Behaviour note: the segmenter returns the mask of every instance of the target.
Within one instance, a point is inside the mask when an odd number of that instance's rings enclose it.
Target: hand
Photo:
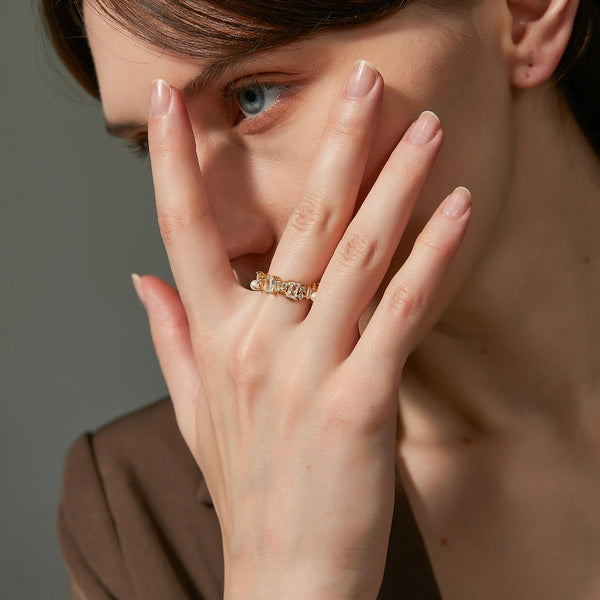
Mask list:
[[[336,99],[302,197],[283,233],[269,272],[302,282],[321,281],[315,301],[296,301],[243,289],[234,276],[206,194],[195,151],[195,142],[181,93],[162,82],[154,85],[149,137],[159,224],[179,293],[162,281],[147,275],[136,283],[148,313],[154,344],[174,404],[178,425],[206,480],[222,529],[225,566],[225,598],[282,598],[291,599],[376,598],[383,574],[394,500],[398,391],[402,368],[452,258],[459,247],[470,216],[469,193],[457,188],[433,215],[404,265],[393,277],[361,337],[357,322],[380,286],[443,137],[436,117],[427,112],[404,134],[354,218],[355,205],[383,93],[382,77],[371,73],[372,85],[363,96],[350,83]]]

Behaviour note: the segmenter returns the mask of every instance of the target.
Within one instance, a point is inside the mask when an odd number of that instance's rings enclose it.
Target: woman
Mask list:
[[[160,227],[178,290],[151,276],[134,277],[174,407],[162,402],[79,439],[67,459],[60,519],[61,538],[75,598],[298,598],[591,599],[600,597],[600,451],[596,433],[600,418],[600,293],[599,42],[600,12],[594,0],[519,0],[379,2],[180,2],[86,0],[82,7],[48,0],[44,11],[58,51],[79,81],[101,101],[109,131],[150,152]]]

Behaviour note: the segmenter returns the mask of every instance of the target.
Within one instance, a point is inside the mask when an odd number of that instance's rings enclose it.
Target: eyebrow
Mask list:
[[[200,73],[196,75],[181,87],[181,92],[184,98],[189,98],[193,97],[212,85],[224,75],[234,69],[239,69],[252,60],[256,60],[256,56],[235,57],[212,62],[204,66]],[[115,137],[123,138],[147,130],[147,123],[131,121],[127,122],[116,122],[106,121],[105,128],[108,134]]]

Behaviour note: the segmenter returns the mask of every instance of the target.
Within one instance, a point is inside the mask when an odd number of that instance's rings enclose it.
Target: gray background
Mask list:
[[[105,135],[98,105],[85,97],[58,67],[45,46],[35,8],[31,1],[2,0],[0,27],[0,244],[0,282],[0,382],[2,394],[0,417],[0,600],[58,599],[67,597],[67,581],[56,541],[55,520],[63,458],[70,444],[81,432],[95,428],[114,417],[163,396],[166,391],[151,344],[144,312],[134,293],[129,278],[132,271],[168,277],[168,268],[156,225],[149,167]]]

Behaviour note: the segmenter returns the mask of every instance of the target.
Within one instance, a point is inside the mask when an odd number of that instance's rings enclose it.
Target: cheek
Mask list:
[[[364,189],[369,189],[390,153],[410,124],[423,110],[433,110],[440,118],[444,132],[444,143],[431,173],[420,195],[408,226],[390,269],[386,282],[394,275],[409,254],[416,237],[442,199],[458,185],[467,186],[473,193],[473,216],[466,238],[444,290],[440,295],[440,305],[445,304],[457,291],[489,244],[495,227],[501,215],[513,167],[512,137],[514,128],[511,91],[506,68],[497,58],[482,51],[482,42],[470,33],[467,21],[464,30],[429,40],[427,47],[417,42],[403,47],[403,62],[389,62],[385,73],[386,87],[381,121],[365,178]]]
[[[433,171],[416,209],[423,219],[427,218],[442,199],[457,185],[480,187],[480,181],[486,180],[485,191],[500,189],[507,167],[504,144],[510,136],[510,109],[512,102],[509,82],[510,78],[501,57],[486,51],[486,46],[494,47],[498,45],[499,25],[486,28],[476,27],[470,15],[457,15],[453,17],[439,16],[425,27],[407,26],[397,38],[401,41],[386,40],[385,49],[393,48],[393,54],[372,57],[377,64],[383,64],[382,71],[386,84],[382,115],[366,177],[367,185],[371,184],[392,150],[412,121],[424,110],[433,110],[440,117],[444,133],[444,144]]]
[[[283,125],[274,133],[257,137],[248,143],[246,155],[247,172],[251,182],[248,188],[249,200],[270,223],[279,238],[293,209],[300,202],[309,173],[315,162],[318,146],[327,118],[328,111],[322,107],[317,110],[311,110],[312,103],[307,102],[294,116],[293,120]]]

